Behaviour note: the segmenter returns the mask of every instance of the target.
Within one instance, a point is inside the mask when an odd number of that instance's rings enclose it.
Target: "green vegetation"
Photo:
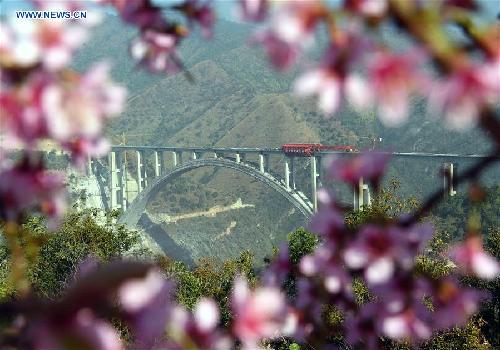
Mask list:
[[[103,261],[125,258],[147,259],[156,263],[177,285],[176,295],[179,302],[191,309],[201,297],[215,298],[221,309],[222,321],[226,326],[231,320],[230,301],[231,285],[236,275],[244,275],[253,286],[259,283],[256,260],[251,252],[245,250],[237,257],[222,261],[212,258],[199,259],[193,268],[164,256],[153,256],[151,252],[139,247],[140,237],[138,233],[115,224],[116,212],[101,216],[95,210],[74,210],[68,214],[59,230],[54,233],[49,233],[40,219],[35,217],[29,219],[24,225],[41,243],[41,248],[27,259],[29,280],[35,292],[54,299],[64,290],[64,286],[72,279],[78,266],[86,257],[91,256]],[[424,350],[484,350],[498,348],[500,344],[498,336],[500,303],[500,281],[484,282],[464,277],[463,283],[479,287],[489,292],[492,297],[483,307],[479,313],[465,325],[439,333],[420,346]],[[396,186],[382,191],[371,207],[367,207],[363,212],[354,212],[348,215],[348,224],[356,226],[373,217],[389,218],[415,205],[412,200],[406,201],[395,195]],[[451,268],[442,256],[452,239],[452,225],[446,230],[439,230],[429,244],[425,254],[418,258],[418,272],[437,277],[447,274]],[[287,240],[292,264],[297,264],[304,255],[311,253],[321,240],[317,236],[302,228],[289,233]],[[14,296],[14,291],[10,288],[8,260],[10,253],[4,245],[0,245],[0,296],[4,298]],[[485,243],[488,250],[500,259],[500,231],[497,226],[486,235]],[[343,322],[343,314],[332,305],[325,308],[323,316],[333,328]],[[308,349],[290,339],[281,339],[267,344],[275,350]],[[367,303],[372,297],[366,287],[358,280],[353,286],[358,303]],[[495,222],[496,218],[486,217],[492,213],[490,200],[495,200],[493,195],[480,205],[486,209],[480,211],[485,215],[484,222]],[[295,292],[295,277],[290,275],[283,285],[292,299]],[[401,343],[387,342],[387,348],[393,350],[410,350],[409,346]],[[431,217],[435,221],[441,219],[435,215]],[[459,203],[467,203],[465,199]]]

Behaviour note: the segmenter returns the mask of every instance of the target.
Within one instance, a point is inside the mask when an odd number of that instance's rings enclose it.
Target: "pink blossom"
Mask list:
[[[48,121],[42,110],[42,102],[45,89],[50,80],[46,75],[40,74],[34,75],[22,85],[17,88],[3,88],[0,92],[0,108],[2,112],[0,118],[3,128],[2,132],[16,141],[21,141],[32,147],[38,139],[49,137],[48,125]]]
[[[17,221],[23,215],[29,212],[38,212],[44,214],[50,219],[49,223],[52,228],[58,222],[65,208],[65,194],[62,174],[46,171],[39,162],[33,160],[26,156],[20,163],[13,166],[5,161],[0,170],[0,216],[7,221]]]
[[[492,280],[499,276],[500,272],[500,265],[495,258],[483,250],[482,240],[480,236],[470,236],[463,242],[452,247],[449,252],[449,255],[462,271],[476,276],[483,279]]]
[[[238,12],[241,18],[245,20],[252,21],[256,22],[261,21],[266,17],[268,12],[269,4],[268,0],[239,0],[239,5]]]
[[[377,300],[381,303],[381,307],[388,313],[393,313],[401,312],[410,302],[416,305],[422,302],[423,298],[430,295],[432,293],[432,289],[427,278],[414,275],[415,271],[413,270],[408,270],[398,269],[390,281],[381,284],[371,285],[370,289]]]
[[[173,7],[183,13],[184,13],[190,22],[196,22],[200,25],[202,30],[202,34],[207,38],[211,38],[213,35],[213,27],[215,20],[215,15],[213,9],[209,6],[208,0],[201,4],[201,0],[187,0],[181,4]]]
[[[322,296],[321,298],[322,290],[321,285],[317,285],[315,280],[310,278],[299,278],[297,282],[297,296],[294,302],[294,307],[302,313],[302,318],[306,318],[309,323],[316,324],[320,324],[322,315],[323,307]],[[300,334],[302,330],[298,329],[296,331]],[[301,320],[302,324],[305,320]]]
[[[234,319],[233,332],[243,343],[246,349],[254,349],[262,339],[279,336],[286,317],[286,309],[284,297],[278,288],[264,287],[259,288],[254,291],[250,291],[245,280],[238,278],[235,282],[231,300],[231,304],[234,314]]]
[[[130,50],[132,57],[139,61],[139,63],[145,65],[153,72],[165,72],[168,74],[172,74],[178,72],[180,68],[180,61],[175,50],[179,42],[179,36],[175,34],[160,32],[148,29],[142,33],[140,38],[135,39],[131,44]]]
[[[114,6],[124,21],[137,26],[142,29],[149,28],[163,29],[167,27],[167,23],[162,16],[161,9],[157,7],[149,0],[136,0],[132,1],[128,0],[98,0],[96,1],[102,4],[108,4]]]
[[[429,98],[430,108],[432,113],[437,116],[442,115],[445,121],[451,127],[455,129],[466,129],[475,125],[479,117],[480,112],[483,107],[500,101],[500,74],[498,68],[500,65],[493,61],[483,66],[468,66],[453,72],[450,76],[439,82],[435,83],[434,87]]]
[[[203,297],[195,306],[192,314],[178,305],[172,310],[167,329],[167,340],[162,348],[169,349],[175,349],[182,348],[188,342],[200,349],[229,350],[233,347],[233,342],[228,336],[217,330],[219,319],[219,309],[214,301]]]
[[[485,297],[484,293],[460,285],[456,278],[452,277],[447,277],[435,282],[433,289],[430,295],[432,299],[432,304],[434,308],[434,327],[437,329],[445,329],[457,325],[463,325],[468,319],[472,315],[478,310],[480,301]]]
[[[298,0],[284,3],[275,14],[271,20],[272,31],[275,33],[278,38],[290,44],[303,44],[311,39],[316,26],[321,18],[327,14],[327,10],[320,1],[314,0]]]
[[[323,113],[328,114],[335,112],[339,108],[342,96],[342,87],[343,81],[341,76],[334,71],[327,68],[319,68],[310,71],[304,74],[297,79],[294,84],[294,92],[300,96],[318,95],[318,107]]]
[[[272,65],[279,70],[285,70],[290,68],[295,62],[300,52],[299,46],[295,44],[291,44],[281,39],[273,33],[266,31],[267,32],[262,32],[255,35],[251,42],[254,43],[260,43],[263,47]]]
[[[364,269],[364,274],[365,278],[369,284],[375,284],[384,283],[390,280],[396,272],[397,265],[403,254],[405,254],[404,247],[404,237],[397,234],[393,231],[386,228],[372,225],[367,225],[360,230],[358,237],[344,252],[343,258],[347,266],[352,269]]]
[[[101,64],[90,69],[87,73],[73,81],[49,84],[44,88],[41,107],[45,113],[48,123],[49,135],[60,142],[64,142],[79,137],[94,138],[100,136],[105,120],[121,112],[125,99],[125,90],[121,87],[111,84],[108,76],[109,65]]]
[[[88,152],[101,150],[103,144],[101,140],[101,132],[105,122],[113,116],[121,112],[125,99],[125,92],[123,88],[110,83],[108,75],[109,68],[105,63],[94,67],[82,76],[70,73],[60,77],[45,73],[32,74],[26,82],[19,87],[12,86],[0,92],[0,106],[3,112],[1,118],[7,135],[32,147],[39,139],[52,138],[71,151],[76,151],[75,155],[85,157],[94,155]]]
[[[319,1],[315,0],[310,1],[306,0],[297,0],[281,5],[279,9],[272,18],[270,26],[265,32],[257,34],[254,41],[262,43],[271,62],[275,67],[281,70],[289,68],[296,60],[299,54],[313,38],[313,33],[318,22],[326,13],[326,9]]]
[[[79,48],[86,38],[86,28],[74,22],[70,22],[66,20],[52,20],[22,21],[18,20],[10,26],[2,23],[2,31],[7,31],[2,35],[7,40],[2,43],[2,61],[25,67],[28,66],[32,67],[40,63],[48,70],[53,71],[60,69],[67,65],[72,57],[76,49]]]
[[[321,205],[318,211],[311,220],[310,227],[311,231],[321,235],[330,243],[338,242],[339,240],[343,239],[345,232],[344,216],[335,203],[333,195],[324,189],[320,189],[318,192],[318,199]]]
[[[329,175],[333,178],[350,184],[357,187],[359,182],[362,178],[366,181],[377,183],[384,173],[390,157],[390,153],[386,153],[371,151],[367,151],[352,158],[334,158],[328,166]]]
[[[417,53],[396,54],[380,52],[371,57],[369,64],[369,78],[372,90],[378,101],[378,107],[379,117],[383,123],[389,126],[398,126],[407,120],[409,112],[410,101],[409,101],[411,93],[419,91],[424,85],[422,77],[421,79],[422,72],[418,71],[418,67],[422,59],[422,55]]]
[[[432,318],[430,311],[423,304],[418,302],[413,305],[395,313],[383,317],[381,326],[383,334],[390,338],[397,340],[406,340],[412,342],[416,342],[430,338],[432,334],[432,327],[430,321]]]
[[[378,344],[379,340],[380,328],[378,321],[381,316],[379,305],[372,302],[363,306],[357,314],[347,317],[345,322],[346,338],[349,343],[352,344],[363,343],[363,349],[372,350],[379,349]]]
[[[387,10],[388,6],[387,0],[346,0],[343,5],[350,11],[356,14],[359,14],[363,16],[372,17],[380,17],[384,15]]]
[[[288,243],[284,243],[280,246],[278,254],[277,254],[263,273],[262,278],[263,282],[266,286],[275,287],[280,287],[283,282],[291,271],[292,269],[292,263],[290,260],[289,252]]]
[[[369,90],[368,84],[357,74],[350,72],[353,65],[361,58],[363,54],[369,47],[370,43],[361,36],[357,28],[353,27],[348,30],[335,42],[331,43],[323,56],[321,64],[317,67],[310,70],[305,73],[296,80],[294,84],[294,92],[300,96],[317,96],[319,109],[327,115],[330,115],[338,110],[344,98],[345,98],[359,108],[366,108],[371,102],[372,94]]]
[[[123,309],[126,313],[126,317],[133,328],[136,339],[136,348],[145,349],[150,349],[153,344],[159,341],[164,332],[171,306],[172,292],[173,288],[172,284],[165,280],[161,272],[153,269],[143,279],[133,279],[126,282],[119,288],[117,292],[119,301]]]
[[[445,0],[443,4],[443,5],[452,7],[456,7],[468,10],[476,10],[478,9],[478,5],[476,1],[477,0]]]
[[[31,328],[31,333],[29,338],[32,339],[32,349],[38,350],[59,349],[65,348],[70,344],[78,344],[83,347],[90,349],[101,350],[123,350],[125,348],[119,336],[113,326],[106,322],[96,317],[90,309],[80,309],[71,319],[63,321],[42,319],[34,323]]]
[[[70,140],[62,142],[61,145],[62,147],[70,152],[72,157],[71,159],[74,165],[78,169],[83,169],[86,163],[90,157],[98,158],[106,155],[110,149],[110,145],[108,140],[100,136],[96,138],[91,138],[77,137]]]

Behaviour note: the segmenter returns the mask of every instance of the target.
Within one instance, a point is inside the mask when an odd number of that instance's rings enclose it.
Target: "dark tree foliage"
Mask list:
[[[23,228],[33,233],[42,243],[40,248],[32,258],[27,260],[28,266],[28,277],[35,292],[45,297],[54,298],[58,296],[72,277],[78,265],[88,257],[93,257],[100,261],[104,262],[122,258],[139,244],[139,236],[136,231],[127,230],[124,226],[115,224],[117,213],[110,212],[103,216],[96,210],[76,210],[68,213],[65,217],[63,222],[56,232],[50,232],[46,229],[46,225],[40,217],[31,217],[24,223]],[[5,247],[1,247],[5,257],[10,254]],[[6,277],[8,273],[3,270],[2,277]],[[7,281],[3,279],[0,284],[5,285]],[[1,265],[3,269],[8,269],[7,265]]]

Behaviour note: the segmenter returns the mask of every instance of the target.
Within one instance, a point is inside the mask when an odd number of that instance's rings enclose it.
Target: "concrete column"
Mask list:
[[[89,156],[87,159],[87,165],[86,170],[87,176],[91,176],[92,174],[92,160]]]
[[[172,162],[173,168],[177,167],[178,166],[179,156],[178,152],[174,151],[173,153],[172,151]]]
[[[167,168],[168,170],[165,154],[163,151],[159,151],[160,163],[161,167],[160,171],[160,175],[163,175],[167,173]]]
[[[359,184],[355,187],[354,194],[354,199],[353,203],[354,210],[358,210],[362,211],[363,210],[364,200],[364,190],[369,188],[368,187],[368,186],[364,184],[364,180],[361,177],[358,183]],[[372,199],[368,199],[369,202]]]
[[[322,184],[322,174],[321,174],[323,167],[322,162],[322,158],[321,156],[317,156],[317,179],[318,187],[322,188],[320,187],[324,186]]]
[[[290,157],[289,159],[290,163],[291,179],[291,186],[295,191],[296,187],[296,182],[295,165],[295,157]]]
[[[450,186],[449,191],[449,195],[452,196],[456,195],[455,184],[454,174],[455,170],[455,165],[452,163],[450,163],[449,174],[450,172],[449,181]]]
[[[259,169],[261,173],[264,173],[265,171],[265,161],[264,154],[259,154]]]
[[[146,167],[146,153],[143,149],[141,152],[142,163],[142,167],[143,185],[143,189],[147,187],[148,183],[148,177]]]
[[[364,186],[364,190],[366,194],[366,199],[367,199],[366,203],[369,207],[371,204],[371,196],[368,184],[365,184]]]
[[[160,160],[161,154],[157,151],[155,149],[154,154],[154,171],[155,177],[159,177],[161,173],[161,165],[162,167]]]
[[[191,159],[194,160],[198,159],[198,155],[197,153],[193,151],[191,155]]]
[[[117,181],[116,185],[117,197],[117,207],[122,208],[122,210],[125,210],[125,207],[123,205],[123,199],[125,195],[125,193],[123,190],[123,158],[122,151],[118,151],[116,154]]]
[[[456,192],[454,188],[454,164],[452,163],[444,163],[443,166],[443,185],[446,192],[450,197],[455,196]]]
[[[238,163],[238,165],[241,161],[241,157],[240,153],[236,153],[236,163]]]
[[[113,150],[108,155],[109,177],[109,187],[110,199],[109,206],[110,210],[118,208],[117,193],[117,189],[120,187],[117,187],[118,174],[118,170],[116,165],[116,154]]]
[[[121,174],[120,178],[121,180],[120,184],[121,190],[120,188],[121,194],[121,207],[124,212],[127,208],[128,202],[128,186],[127,182],[128,180],[125,156],[126,158],[125,151],[120,153],[120,168]]]
[[[312,197],[313,211],[316,212],[317,210],[317,175],[318,177],[317,170],[317,160],[315,156],[311,156],[310,158],[311,172],[311,187]]]
[[[138,150],[136,151],[137,171],[137,193],[139,194],[143,189],[143,174],[142,170],[143,166],[142,161],[142,152]]]
[[[290,185],[290,158],[286,157],[285,158],[285,175],[284,173],[285,179],[285,185],[287,190],[289,191],[291,190]]]

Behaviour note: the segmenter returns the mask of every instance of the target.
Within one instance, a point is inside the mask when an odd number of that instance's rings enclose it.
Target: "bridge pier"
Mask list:
[[[322,162],[322,158],[321,156],[317,156],[317,177],[318,187],[322,188],[320,187],[324,186],[322,184],[322,174],[321,174],[323,167]]]
[[[198,158],[198,153],[194,151],[191,153],[191,159],[193,160],[197,160]]]
[[[259,156],[259,169],[260,173],[264,173],[265,171],[265,159],[264,154],[260,153]]]
[[[125,156],[126,158],[125,152],[119,152],[118,155],[119,166],[121,175],[119,184],[120,190],[121,207],[124,212],[127,208],[129,196],[128,198],[128,184],[127,186],[128,177]]]
[[[92,174],[92,161],[91,157],[87,157],[86,175],[89,176],[93,175]]]
[[[287,190],[289,191],[291,190],[290,183],[290,158],[286,157],[285,158],[285,185]]]
[[[291,186],[295,191],[296,187],[296,181],[295,164],[295,157],[289,157],[290,163],[291,181]]]
[[[237,164],[241,163],[241,157],[240,153],[236,153],[236,163],[239,163]]]
[[[456,195],[455,184],[454,176],[455,164],[450,162],[451,163],[444,163],[442,173],[443,171],[443,185],[446,192],[448,196],[452,197]]]
[[[315,156],[311,156],[310,158],[311,172],[311,192],[312,197],[313,211],[316,212],[317,210],[317,201],[318,203],[317,196],[317,180],[318,176],[317,169],[317,159]]]
[[[136,152],[137,172],[137,193],[139,194],[143,189],[143,174],[142,167],[143,169],[142,158],[142,151],[137,150]]]
[[[180,153],[176,151],[173,151],[172,154],[172,164],[173,168],[177,167],[179,164]]]
[[[147,187],[148,183],[147,169],[146,158],[146,151],[142,150],[141,152],[142,164],[142,168],[143,182],[143,189]]]
[[[121,207],[118,203],[118,194],[121,189],[119,185],[119,177],[120,169],[117,168],[116,152],[112,151],[108,155],[108,163],[110,172],[109,175],[109,186],[110,198],[109,207],[111,210]]]
[[[161,160],[162,156],[159,152],[155,150],[154,153],[154,169],[155,177],[159,177],[161,175],[162,171],[162,165]]]
[[[363,177],[359,181],[358,186],[355,188],[354,193],[353,206],[354,210],[357,210],[362,211],[365,204],[365,193],[366,195],[366,205],[370,205],[371,203],[371,197],[368,184],[366,184],[365,185]]]

